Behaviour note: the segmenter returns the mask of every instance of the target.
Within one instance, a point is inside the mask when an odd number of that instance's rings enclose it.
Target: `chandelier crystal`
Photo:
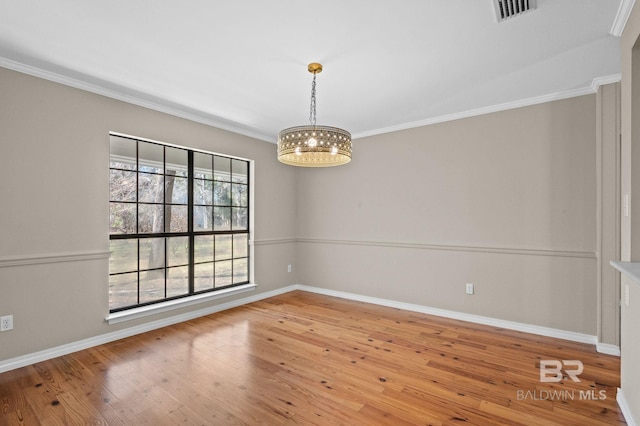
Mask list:
[[[304,167],[325,167],[343,165],[351,161],[352,148],[351,135],[348,131],[335,127],[316,125],[316,75],[322,71],[322,65],[317,63],[310,63],[307,70],[313,74],[310,111],[309,125],[293,127],[282,130],[278,135],[277,146],[278,160],[285,164]]]

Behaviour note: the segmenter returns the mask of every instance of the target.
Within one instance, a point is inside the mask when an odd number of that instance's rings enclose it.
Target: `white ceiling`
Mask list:
[[[308,62],[322,62],[324,70],[317,78],[318,123],[349,129],[355,138],[510,107],[594,92],[594,84],[620,79],[620,42],[614,33],[629,0],[537,0],[537,10],[497,24],[491,0],[243,0],[231,1],[199,0],[165,1],[153,0],[0,0],[0,65],[186,117],[275,143],[277,132],[286,127],[308,124],[312,75],[305,70]]]

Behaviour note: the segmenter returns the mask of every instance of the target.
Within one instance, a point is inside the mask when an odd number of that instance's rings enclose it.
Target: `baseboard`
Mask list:
[[[638,424],[632,416],[631,410],[629,405],[621,388],[617,388],[617,393],[616,400],[620,408],[623,415],[628,426],[637,426]]]
[[[288,286],[282,288],[257,294],[243,298],[178,315],[108,333],[22,356],[0,361],[0,373],[19,368],[71,353],[139,334],[225,310],[272,297],[295,290],[297,286]]]
[[[555,338],[596,345],[597,343],[597,336],[562,330],[493,318],[425,306],[366,296],[350,293],[303,285],[296,285],[295,287],[300,290],[336,297],[411,311],[459,320],[513,330]]]
[[[619,354],[619,348],[613,345],[597,344],[597,336],[539,326],[487,317],[408,303],[304,285],[297,284],[216,305],[155,321],[123,329],[18,357],[0,361],[0,373],[8,371],[99,345],[193,319],[279,295],[296,290],[304,291],[400,309],[486,325],[583,343],[598,345],[598,351],[604,353],[617,349]]]
[[[621,354],[620,347],[616,345],[608,344],[599,342],[596,344],[596,348],[597,352],[605,354],[617,356],[619,357]]]

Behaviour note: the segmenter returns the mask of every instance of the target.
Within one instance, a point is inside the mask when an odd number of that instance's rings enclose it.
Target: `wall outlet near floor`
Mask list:
[[[291,273],[292,271],[292,266],[290,263],[287,268],[288,273]]]
[[[466,283],[466,294],[469,295],[473,295],[474,293],[474,284],[472,283]]]
[[[12,330],[13,328],[13,315],[6,315],[8,316],[4,316],[0,317],[0,331],[5,331]]]

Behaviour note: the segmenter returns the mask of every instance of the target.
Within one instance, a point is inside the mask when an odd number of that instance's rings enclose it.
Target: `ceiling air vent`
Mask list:
[[[536,0],[493,0],[497,21],[501,22],[506,20],[523,14],[536,8]]]

